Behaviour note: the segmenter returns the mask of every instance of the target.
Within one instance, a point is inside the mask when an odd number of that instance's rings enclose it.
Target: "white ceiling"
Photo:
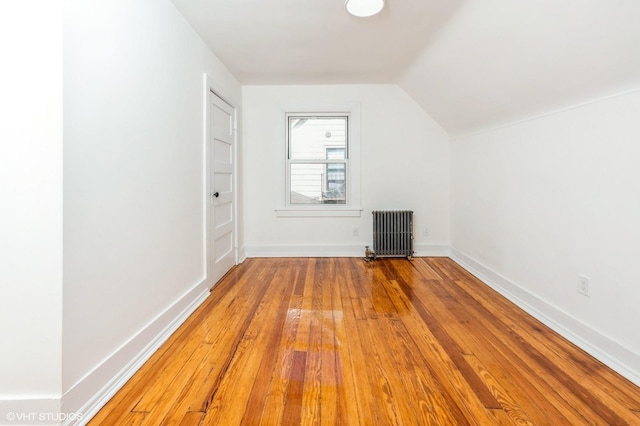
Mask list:
[[[397,83],[448,132],[455,134],[497,125],[630,89],[640,87],[640,0],[387,0],[383,13],[371,18],[355,18],[347,14],[342,0],[171,0],[242,84]]]
[[[173,0],[174,4],[200,34],[208,45],[243,84],[317,84],[340,83],[377,83],[393,81],[397,76],[425,45],[425,41],[445,22],[461,0],[390,0],[380,14],[369,18],[357,18],[347,14],[343,0]]]

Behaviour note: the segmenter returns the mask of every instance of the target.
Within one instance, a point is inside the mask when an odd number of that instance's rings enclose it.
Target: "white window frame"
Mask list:
[[[283,111],[283,125],[281,142],[282,150],[282,168],[281,172],[282,180],[278,194],[278,206],[275,211],[277,217],[360,217],[362,209],[360,202],[361,171],[360,166],[361,153],[360,146],[360,110],[359,105],[345,107],[335,107],[289,108]],[[289,203],[290,181],[290,168],[288,144],[288,130],[289,122],[288,117],[297,115],[316,116],[348,116],[348,125],[346,174],[347,186],[347,204],[332,204],[302,205]]]

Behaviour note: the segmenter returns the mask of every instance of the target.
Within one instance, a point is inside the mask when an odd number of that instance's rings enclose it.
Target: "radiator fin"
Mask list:
[[[413,211],[407,210],[377,210],[373,212],[373,247],[376,257],[406,257],[411,258],[413,255]]]

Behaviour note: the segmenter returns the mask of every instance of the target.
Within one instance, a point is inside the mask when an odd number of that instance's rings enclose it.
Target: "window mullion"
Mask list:
[[[294,159],[290,159],[288,160],[289,164],[347,164],[348,160],[339,159],[333,160],[332,159],[328,160],[314,160],[298,159],[292,160]]]

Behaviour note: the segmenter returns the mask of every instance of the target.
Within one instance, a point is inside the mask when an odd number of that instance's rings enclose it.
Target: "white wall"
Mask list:
[[[417,252],[442,254],[449,242],[449,147],[447,134],[396,85],[342,85],[338,86],[243,86],[244,127],[243,142],[245,242],[248,256],[267,255],[333,255],[337,254],[364,255],[364,246],[372,244],[372,224],[371,211],[375,209],[413,209],[415,214]],[[361,205],[363,209],[361,217],[346,217],[302,218],[276,217],[275,210],[278,206],[279,191],[284,191],[284,114],[288,107],[315,105],[319,107],[360,105],[361,119]],[[360,227],[360,236],[352,236],[353,227]],[[424,237],[422,230],[429,227],[430,237]]]
[[[76,409],[120,374],[125,367],[131,370],[131,361],[154,345],[159,334],[176,325],[177,318],[196,303],[206,293],[205,270],[203,118],[204,72],[212,76],[223,96],[241,106],[240,85],[210,51],[168,0],[114,0],[105,2],[72,0],[65,2],[64,105],[64,248],[63,388],[66,407]]]
[[[56,412],[61,390],[62,234],[62,9],[60,1],[37,1],[33,2],[1,2],[0,7],[0,49],[3,65],[0,76],[0,286],[0,422],[5,422],[7,412]]]
[[[640,289],[636,262],[640,249],[640,143],[640,119],[640,92],[635,91],[499,129],[457,138],[452,141],[452,243],[456,257],[490,278],[572,339],[640,384],[640,335],[637,330]],[[590,297],[581,296],[576,290],[578,274],[591,278]]]

